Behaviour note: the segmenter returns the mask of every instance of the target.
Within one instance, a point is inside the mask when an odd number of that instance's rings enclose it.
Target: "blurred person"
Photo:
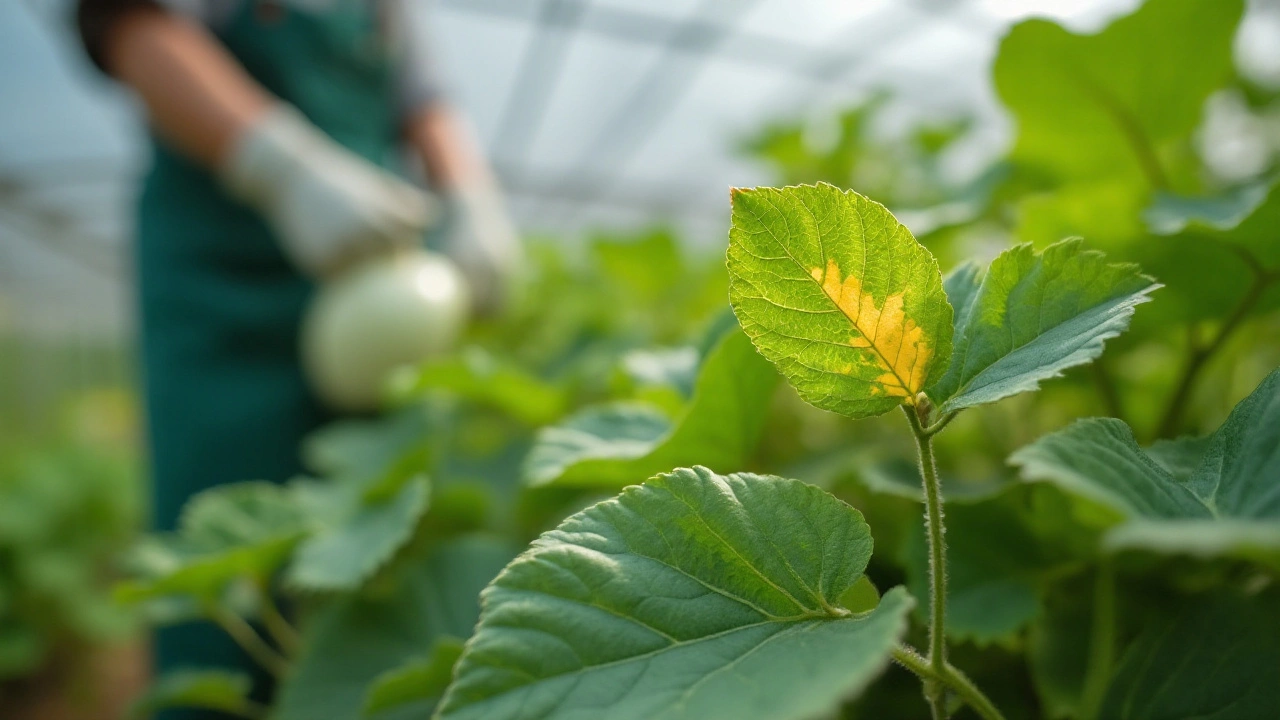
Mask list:
[[[140,195],[136,227],[141,336],[157,529],[173,530],[182,506],[193,494],[218,484],[253,479],[284,481],[300,472],[299,442],[332,416],[303,380],[298,347],[299,323],[314,286],[363,257],[419,242],[439,215],[441,246],[462,268],[480,305],[496,305],[518,261],[518,246],[489,172],[464,128],[441,98],[401,8],[392,0],[79,0],[77,19],[83,42],[95,65],[134,90],[146,106],[153,137],[153,163]],[[240,654],[209,626],[186,626],[160,632],[156,644],[157,668],[226,665]],[[393,172],[403,142],[417,154],[439,201]]]

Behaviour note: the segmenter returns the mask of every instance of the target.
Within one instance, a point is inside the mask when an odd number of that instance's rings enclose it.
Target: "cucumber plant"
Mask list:
[[[721,475],[704,467],[678,468],[575,515],[534,543],[488,587],[478,629],[459,660],[456,679],[440,705],[441,718],[575,717],[596,710],[618,718],[807,718],[831,711],[870,682],[891,658],[919,676],[935,718],[947,717],[953,697],[990,720],[1003,717],[991,700],[947,658],[945,516],[932,440],[963,410],[1037,388],[1039,382],[1096,358],[1158,285],[1129,264],[1113,264],[1071,239],[1037,253],[1023,245],[1001,254],[984,273],[967,264],[943,279],[933,257],[885,207],[854,192],[822,185],[735,190],[728,256],[731,303],[745,334],[809,404],[854,418],[901,410],[917,445],[925,502],[930,574],[928,647],[922,652],[901,642],[913,601],[904,588],[889,589],[872,608],[853,604],[872,550],[871,534],[860,513],[829,494],[795,480],[744,473]]]

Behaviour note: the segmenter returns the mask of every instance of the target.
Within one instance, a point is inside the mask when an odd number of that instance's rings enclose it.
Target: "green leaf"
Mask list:
[[[1151,231],[1158,235],[1172,235],[1180,233],[1191,227],[1200,226],[1213,230],[1226,231],[1233,229],[1254,213],[1269,195],[1267,185],[1253,184],[1234,189],[1219,196],[1209,197],[1183,196],[1168,192],[1157,192],[1151,205],[1144,214],[1144,219]]]
[[[305,438],[302,448],[303,459],[308,467],[327,478],[366,486],[371,494],[385,497],[399,490],[400,484],[425,471],[432,420],[429,407],[420,404],[409,406],[385,417],[370,420],[349,418],[326,426]]]
[[[1164,235],[1186,233],[1202,243],[1218,243],[1247,252],[1260,267],[1273,270],[1280,267],[1280,184],[1270,186],[1250,185],[1218,198],[1191,198],[1158,193],[1154,203],[1147,211],[1146,220],[1155,232]]]
[[[190,500],[179,519],[177,533],[156,539],[145,547],[146,576],[124,583],[118,588],[117,595],[124,602],[138,602],[170,595],[190,595],[200,599],[215,599],[235,580],[245,578],[265,580],[283,566],[306,531],[305,520],[292,492],[286,487],[264,482],[248,482],[226,485],[204,491]]]
[[[146,718],[159,711],[172,708],[186,708],[219,711],[242,716],[255,715],[260,710],[248,697],[251,686],[251,679],[246,673],[220,670],[186,670],[167,673],[155,680],[145,694],[135,702],[131,709],[131,717]]]
[[[976,292],[959,278],[951,284],[964,296],[966,310],[955,318],[955,347],[948,372],[928,392],[943,413],[994,402],[1009,396],[1038,389],[1040,381],[1062,375],[1062,370],[1089,362],[1101,354],[1105,341],[1125,331],[1137,305],[1149,300],[1148,294],[1160,287],[1130,264],[1109,264],[1101,253],[1084,250],[1080,239],[1068,239],[1036,253],[1030,245],[1020,245],[1002,253],[992,263]]]
[[[654,349],[638,349],[627,352],[621,359],[621,365],[628,378],[638,386],[663,386],[672,388],[685,398],[691,397],[693,393],[701,358],[696,348],[689,346]]]
[[[428,656],[416,659],[379,676],[370,687],[366,697],[363,711],[366,716],[380,715],[385,711],[393,709],[402,710],[407,705],[412,705],[421,717],[428,716],[452,680],[452,670],[463,650],[463,641],[454,637],[443,637],[437,640]]]
[[[672,466],[700,462],[725,471],[741,468],[759,440],[778,375],[757,352],[743,333],[735,331],[726,335],[704,361],[691,399],[683,415],[673,425],[659,412],[637,404],[618,404],[584,410],[561,425],[541,430],[525,464],[525,482],[536,486],[553,484],[617,489],[641,481]]]
[[[278,690],[273,720],[358,720],[361,716],[369,686],[375,679],[429,650],[442,636],[463,637],[470,635],[479,614],[479,592],[515,554],[506,542],[482,536],[470,536],[441,545],[426,558],[397,568],[393,576],[361,593],[344,596],[319,611],[306,626],[303,650],[292,673]]]
[[[934,258],[885,207],[856,193],[823,184],[733,191],[732,224],[728,254],[731,303],[744,330],[766,358],[773,362],[807,402],[855,418],[881,414],[903,403],[914,404],[917,393],[938,377],[951,353],[952,315]]]
[[[1159,720],[1165,718],[1213,718],[1217,720],[1249,720],[1273,716],[1280,700],[1280,615],[1275,612],[1280,600],[1274,590],[1252,598],[1238,596],[1228,590],[1194,602],[1184,602],[1177,612],[1148,624],[1121,657],[1099,713],[1100,720]]]
[[[345,511],[337,522],[322,528],[301,543],[287,573],[287,582],[300,589],[320,591],[352,590],[370,577],[409,541],[427,509],[429,497],[429,484],[426,478],[419,477],[403,486],[397,495],[386,501],[366,501],[358,494],[347,499]],[[346,487],[336,491],[352,495]]]
[[[591,472],[603,466],[611,467],[620,462],[625,464],[648,455],[672,429],[672,421],[655,408],[640,403],[615,403],[587,408],[572,416],[561,425],[544,429],[539,434],[526,462],[524,475],[527,483],[540,485],[569,480],[568,471],[576,466],[584,482],[600,478],[600,472]]]
[[[606,706],[614,720],[693,718],[734,720],[808,718],[830,711],[862,688],[886,666],[890,652],[904,630],[911,601],[902,589],[889,591],[874,612],[858,615],[840,606],[837,600],[859,580],[872,551],[869,531],[859,512],[815,487],[794,480],[746,474],[720,476],[702,467],[659,476],[575,515],[536,541],[484,591],[482,619],[466,648],[439,713],[443,720],[596,717]]]
[[[1210,93],[1226,84],[1232,73],[1232,38],[1243,9],[1243,0],[1149,0],[1133,14],[1116,21],[1097,35],[1078,35],[1042,18],[1017,24],[1001,42],[993,70],[996,90],[1018,124],[1018,137],[1011,156],[1014,162],[1041,174],[1063,179],[1127,178],[1144,185],[1155,184],[1162,171],[1152,167],[1189,138],[1201,120],[1202,106]]]
[[[554,421],[565,412],[568,398],[563,388],[535,376],[516,365],[502,360],[477,347],[471,347],[454,357],[429,362],[418,368],[397,375],[391,380],[396,395],[407,398],[419,395],[428,390],[443,389],[468,400],[497,409],[530,426],[537,427]]]
[[[1032,625],[1027,637],[1026,656],[1028,668],[1046,718],[1079,718],[1083,716],[1083,692],[1089,660],[1094,581],[1077,575],[1069,580],[1055,584],[1044,598],[1045,612],[1043,618]]]
[[[1250,396],[1237,405],[1225,423],[1206,441],[1184,440],[1185,447],[1174,449],[1163,443],[1154,458],[1138,446],[1131,429],[1118,419],[1084,419],[1017,451],[1009,461],[1021,467],[1024,478],[1035,481],[1049,481],[1121,512],[1126,522],[1108,532],[1105,543],[1113,550],[1132,548],[1164,553],[1186,553],[1205,556],[1237,555],[1280,564],[1280,498],[1275,481],[1280,475],[1280,369],[1271,373]],[[1178,466],[1197,454],[1203,455],[1193,473]]]

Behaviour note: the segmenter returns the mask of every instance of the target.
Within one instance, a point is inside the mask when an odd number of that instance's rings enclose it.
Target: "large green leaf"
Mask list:
[[[587,409],[558,425],[540,432],[525,465],[525,481],[534,485],[560,484],[618,489],[675,466],[699,462],[723,471],[740,469],[759,440],[778,375],[755,350],[744,334],[735,330],[725,335],[704,361],[692,397],[682,416],[673,425],[660,412],[639,404],[620,404]]]
[[[1117,510],[1127,521],[1107,533],[1106,544],[1113,549],[1138,548],[1159,552],[1205,555],[1235,554],[1274,563],[1280,560],[1280,412],[1280,369],[1271,373],[1250,396],[1237,405],[1225,423],[1207,441],[1183,440],[1181,448],[1162,443],[1155,458],[1139,447],[1130,428],[1118,419],[1084,419],[1017,451],[1009,461],[1021,467],[1024,478],[1052,482]],[[1197,454],[1203,455],[1193,473],[1178,469],[1178,465]]]
[[[1160,287],[1130,264],[1109,264],[1100,252],[1084,250],[1078,238],[1054,244],[1037,254],[1029,244],[1010,248],[995,259],[979,284],[976,276],[968,272],[948,279],[948,289],[957,293],[965,304],[955,319],[955,346],[948,371],[928,392],[943,413],[992,402],[1015,394],[1036,390],[1042,380],[1060,376],[1064,369],[1090,362],[1103,352],[1104,341],[1125,331],[1137,305],[1147,301],[1149,293]]]
[[[746,474],[720,476],[702,467],[659,476],[575,515],[536,541],[484,591],[481,621],[466,648],[439,714],[444,720],[609,717],[615,720],[693,718],[734,720],[808,718],[830,711],[880,673],[905,626],[911,600],[900,588],[888,592],[874,611],[858,615],[840,606],[837,599],[859,580],[872,551],[869,531],[859,512],[815,487],[794,480]]]
[[[1162,720],[1166,718],[1212,718],[1216,720],[1252,720],[1274,716],[1280,705],[1280,628],[1280,597],[1273,590],[1256,597],[1241,597],[1228,590],[1194,602],[1184,602],[1177,612],[1149,623],[1121,656],[1098,717],[1102,720]]]
[[[1152,167],[1187,141],[1200,122],[1204,99],[1232,77],[1232,39],[1243,8],[1243,0],[1149,0],[1136,13],[1118,20],[1096,35],[1077,35],[1047,20],[1033,19],[1017,24],[1001,42],[993,71],[997,92],[1016,120],[1019,134],[1011,157],[1016,163],[1060,180],[1126,178],[1145,185],[1161,171]]]
[[[420,477],[404,484],[396,495],[386,500],[366,500],[359,491],[359,486],[332,484],[321,491],[331,495],[337,495],[342,507],[336,509],[335,518],[325,523],[299,545],[287,574],[288,582],[295,587],[308,590],[329,591],[351,590],[357,587],[387,562],[412,536],[427,509],[430,491],[427,479]]]
[[[935,259],[885,207],[856,193],[822,184],[734,191],[729,251],[730,299],[741,324],[763,355],[776,365],[806,401],[818,407],[855,417],[881,414],[905,402],[913,405],[917,394],[935,380],[951,354],[952,316]]]
[[[430,650],[442,636],[467,637],[479,616],[479,592],[514,555],[506,543],[482,536],[470,536],[441,545],[425,559],[406,564],[392,576],[359,594],[343,596],[317,613],[306,626],[303,650],[292,673],[279,690],[272,720],[357,720],[362,717],[367,690],[375,679]]]

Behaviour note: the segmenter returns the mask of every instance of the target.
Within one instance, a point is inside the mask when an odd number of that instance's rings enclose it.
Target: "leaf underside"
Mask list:
[[[720,476],[702,467],[662,475],[569,518],[557,529],[542,536],[484,592],[482,619],[466,648],[439,714],[444,720],[537,718],[686,719],[778,720],[806,718],[829,711],[880,673],[905,625],[912,602],[901,588],[888,592],[874,612],[857,615],[839,606],[838,598],[859,580],[872,551],[869,530],[857,511],[819,489],[794,480],[743,474]]]
[[[1017,451],[1009,460],[1020,467],[1025,479],[1049,481],[1114,508],[1128,519],[1105,538],[1112,549],[1138,548],[1165,553],[1187,553],[1207,556],[1237,554],[1280,563],[1280,406],[1280,369],[1271,373],[1251,395],[1238,404],[1224,424],[1208,440],[1190,439],[1160,443],[1154,455],[1139,447],[1130,428],[1118,419],[1084,419]],[[1200,458],[1194,470],[1186,471],[1187,458]]]

